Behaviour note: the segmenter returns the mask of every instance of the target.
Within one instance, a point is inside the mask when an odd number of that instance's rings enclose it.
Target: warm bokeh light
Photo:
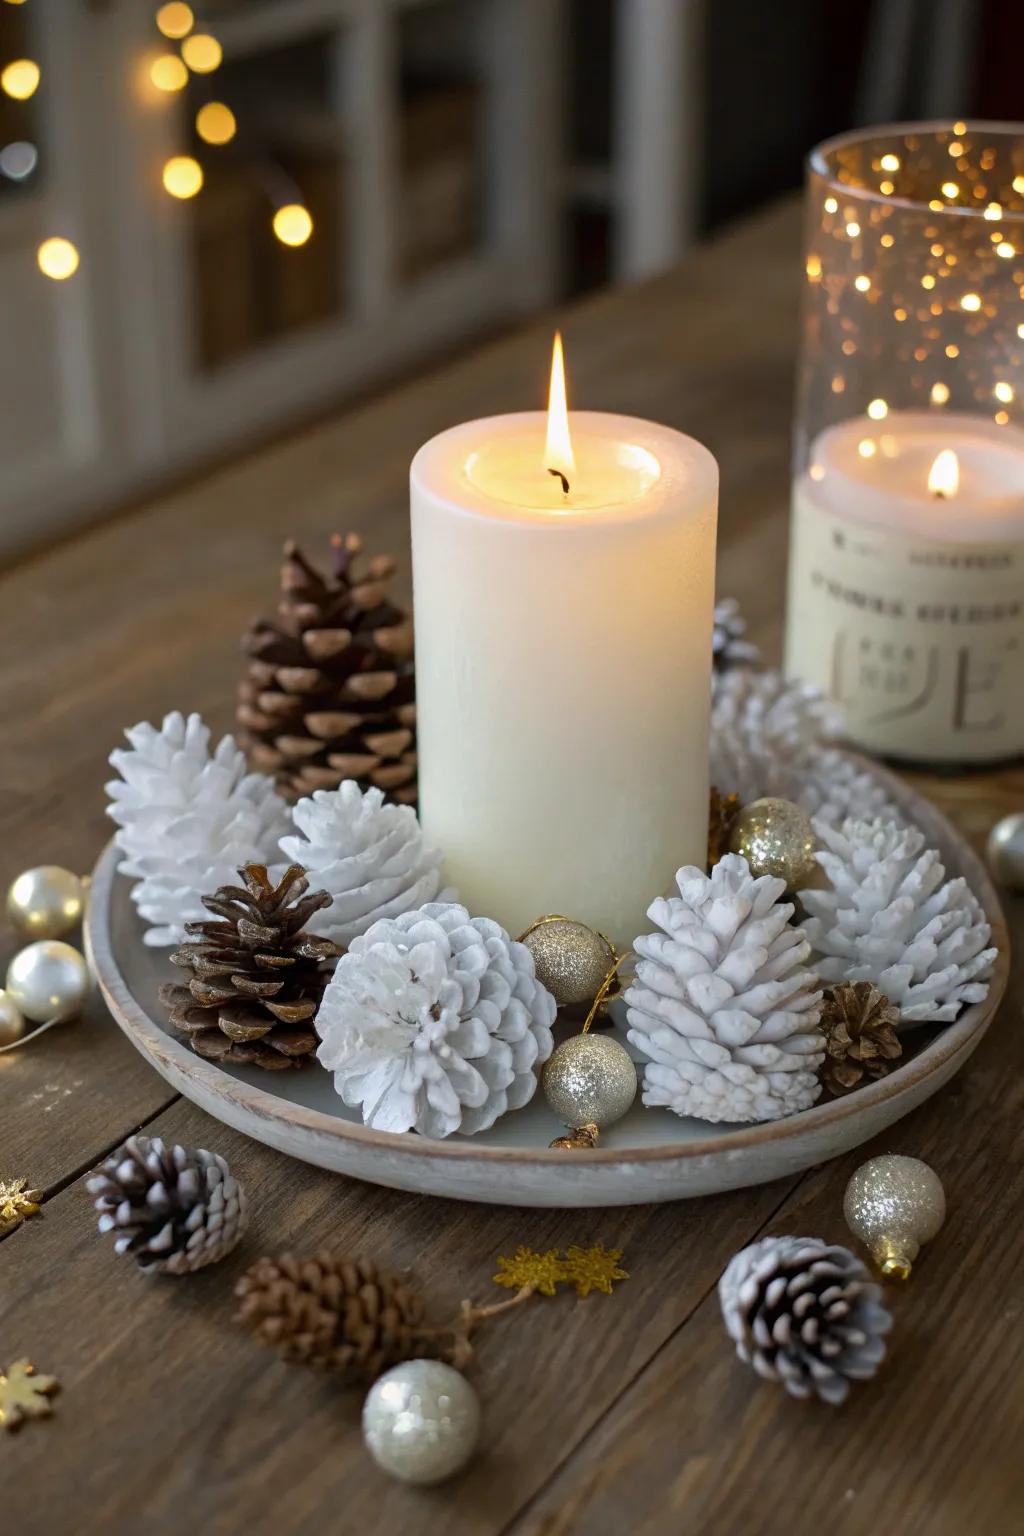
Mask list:
[[[950,396],[950,392],[948,386],[942,382],[935,382],[931,388],[930,397],[933,404],[939,405],[943,405],[947,403]]]
[[[947,181],[942,184],[941,190],[944,196],[948,199],[954,199],[958,197],[959,193],[959,188],[958,184],[952,181]]]
[[[976,312],[980,310],[982,301],[979,295],[973,292],[969,292],[962,295],[960,302],[961,308],[968,312]]]
[[[188,82],[188,71],[183,61],[177,55],[164,54],[154,60],[150,68],[150,78],[153,85],[159,90],[170,93],[180,91]]]
[[[860,225],[855,221],[847,222],[846,229],[846,233],[848,237],[852,239],[857,238],[860,234]]]
[[[871,286],[870,278],[862,273],[855,278],[854,285],[858,292],[868,292]]]
[[[892,173],[900,170],[900,159],[895,153],[887,153],[881,157],[880,164],[882,170]]]
[[[79,252],[71,241],[62,237],[51,237],[41,243],[37,251],[37,264],[42,273],[53,280],[62,281],[72,276],[79,266]]]
[[[34,94],[40,82],[40,70],[38,64],[28,58],[10,62],[0,74],[0,86],[7,95],[16,100],[27,100]]]
[[[1013,387],[1009,382],[1003,381],[997,381],[993,388],[993,393],[996,399],[1005,404],[1011,403],[1015,397],[1015,392]]]
[[[824,200],[824,210],[832,215],[838,211],[838,202],[834,197],[830,196]]]
[[[179,199],[188,199],[197,194],[203,186],[203,172],[198,162],[192,156],[174,156],[165,163],[162,174],[163,185],[168,193]]]
[[[876,398],[871,401],[867,408],[867,414],[873,420],[882,420],[888,415],[888,403],[883,398]]]
[[[877,444],[873,439],[867,438],[861,440],[858,444],[858,452],[861,457],[865,459],[871,459],[877,454]]]
[[[546,442],[543,466],[549,471],[566,477],[569,482],[575,474],[576,468],[569,424],[562,339],[560,332],[556,331],[553,343],[549,389]]]
[[[162,35],[175,40],[183,38],[190,32],[194,24],[194,16],[191,8],[180,0],[169,0],[169,2],[161,6],[156,15],[156,24]]]
[[[959,463],[955,451],[951,449],[944,449],[937,455],[930,469],[927,482],[928,490],[933,496],[944,498],[956,495],[959,487]]]
[[[205,142],[212,145],[222,145],[231,141],[235,136],[237,125],[234,113],[224,103],[213,101],[202,106],[197,113],[195,122],[197,134]]]
[[[1000,241],[995,247],[996,254],[1003,259],[1010,259],[1016,254],[1015,248],[1010,242],[1004,241]]]
[[[275,236],[285,245],[296,247],[306,244],[313,231],[313,221],[307,209],[302,204],[288,204],[276,210],[273,219],[273,228]]]
[[[1003,215],[1003,210],[1001,205],[997,202],[991,202],[985,207],[983,216],[986,220],[997,221],[1001,219]]]
[[[222,59],[222,48],[216,38],[208,34],[196,33],[186,38],[181,45],[182,56],[187,66],[192,72],[202,74],[211,73],[219,67]]]

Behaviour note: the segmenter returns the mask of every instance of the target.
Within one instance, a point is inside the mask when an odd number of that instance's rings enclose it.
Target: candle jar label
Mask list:
[[[1024,544],[949,542],[899,534],[836,515],[819,504],[806,474],[795,485],[791,536],[785,670],[820,686],[842,709],[849,739],[873,752],[900,758],[941,763],[983,763],[1024,753],[1021,669],[1024,650]]]

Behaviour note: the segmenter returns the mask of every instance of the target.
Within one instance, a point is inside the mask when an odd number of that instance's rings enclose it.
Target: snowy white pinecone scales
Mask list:
[[[776,1119],[810,1106],[822,1090],[816,1071],[824,1057],[824,1039],[819,1026],[822,996],[813,973],[804,967],[811,950],[802,932],[792,926],[793,905],[780,902],[786,883],[771,877],[752,877],[746,859],[728,854],[707,874],[693,866],[677,873],[678,896],[657,899],[647,913],[658,931],[636,938],[636,978],[625,993],[630,1040],[644,1056],[643,1101],[647,1106],[666,1106],[678,1114],[716,1122],[746,1122]]]
[[[159,729],[143,722],[126,731],[129,747],[114,750],[109,758],[119,777],[107,784],[108,813],[119,827],[115,840],[122,855],[118,870],[134,879],[132,898],[142,917],[150,924],[144,942],[154,946],[179,944],[185,939],[185,923],[206,918],[202,897],[233,880],[239,866],[251,862],[279,863],[278,841],[288,828],[288,810],[268,776],[249,773],[244,756],[229,735],[210,753],[210,731],[197,713],[186,718],[177,712],[166,715]]]
[[[441,851],[427,845],[412,807],[385,803],[382,790],[373,787],[363,792],[355,781],[347,780],[335,791],[320,790],[298,802],[292,811],[295,833],[281,838],[281,847],[290,861],[305,868],[313,886],[330,894],[332,903],[309,922],[310,931],[346,946],[380,919],[399,916],[435,899],[440,889]]]
[[[964,1005],[985,999],[997,951],[989,946],[991,929],[977,900],[962,877],[948,880],[938,851],[926,848],[924,835],[915,828],[897,826],[882,818],[864,821],[849,817],[838,828],[816,819],[814,828],[825,846],[815,855],[829,879],[829,889],[801,891],[800,899],[808,916],[803,927],[814,949],[816,969],[826,983],[865,981],[873,982],[901,1012],[900,1024],[953,1021]]]
[[[537,979],[531,953],[491,919],[472,917],[456,903],[429,903],[419,910],[376,922],[340,959],[314,1023],[321,1038],[317,1059],[334,1074],[336,1090],[346,1104],[360,1107],[365,1125],[394,1133],[413,1129],[434,1138],[484,1130],[506,1111],[524,1106],[537,1090],[537,1069],[551,1054],[556,1001]]]

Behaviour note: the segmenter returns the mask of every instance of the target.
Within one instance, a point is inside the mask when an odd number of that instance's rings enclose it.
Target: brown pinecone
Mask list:
[[[734,793],[723,795],[715,786],[711,786],[710,793],[708,836],[707,865],[709,872],[719,861],[727,849],[733,822],[741,808],[738,794]]]
[[[388,597],[387,586],[396,566],[391,556],[375,556],[358,570],[359,537],[333,538],[334,570],[325,578],[306,559],[292,540],[285,544],[277,620],[257,620],[242,643],[250,662],[247,676],[240,685],[237,718],[240,740],[254,769],[273,774],[282,793],[295,800],[317,789],[335,789],[344,778],[380,788],[394,802],[416,803],[415,688],[411,618]]]
[[[202,900],[215,919],[185,924],[186,932],[196,936],[171,955],[172,963],[193,970],[188,985],[166,983],[161,989],[161,999],[170,1010],[170,1023],[190,1037],[191,1048],[204,1057],[233,1064],[252,1063],[271,1071],[305,1063],[319,1041],[312,1024],[328,978],[323,965],[342,953],[334,942],[302,931],[312,914],[331,903],[325,891],[305,895],[309,883],[301,866],[291,865],[276,888],[263,865],[251,864],[238,871],[245,888],[227,885]]]
[[[868,981],[840,983],[824,992],[821,1026],[826,1036],[826,1055],[821,1071],[822,1082],[834,1094],[839,1095],[857,1087],[865,1076],[876,1079],[886,1075],[902,1055],[902,1044],[895,1030],[901,1013],[878,988]]]
[[[345,1384],[370,1383],[396,1363],[420,1357],[456,1358],[456,1335],[425,1328],[422,1296],[399,1278],[367,1260],[343,1261],[322,1252],[312,1259],[301,1260],[289,1255],[258,1260],[236,1284],[235,1293],[242,1303],[236,1319],[246,1324],[259,1342],[275,1349],[284,1359],[339,1373]]]

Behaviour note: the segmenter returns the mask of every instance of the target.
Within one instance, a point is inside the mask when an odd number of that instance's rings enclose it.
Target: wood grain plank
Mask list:
[[[852,1242],[841,1215],[844,1184],[864,1157],[890,1150],[923,1157],[938,1170],[947,1190],[947,1226],[921,1257],[907,1286],[888,1291],[896,1321],[888,1359],[876,1380],[856,1387],[838,1411],[792,1400],[737,1362],[713,1292],[640,1376],[531,1508],[511,1526],[510,1536],[568,1536],[569,1532],[627,1530],[638,1536],[689,1528],[707,1536],[817,1536],[861,1536],[868,1531],[900,1532],[900,1536],[962,1536],[970,1529],[1003,1536],[1020,1531],[1024,1503],[1024,1379],[1020,1371],[1024,1334],[1019,1278],[1022,1247],[1019,1215],[1024,1195],[1024,1040],[1019,1026],[1024,964],[1018,955],[1008,1007],[965,1072],[927,1105],[872,1144],[811,1174],[772,1217],[768,1230]],[[1015,901],[1009,914],[1018,934],[1024,922],[1024,900]],[[716,1257],[721,1269],[732,1253],[722,1249]]]
[[[12,1530],[53,1532],[73,1528],[82,1536],[179,1536],[183,1529],[268,1536],[324,1530],[429,1531],[440,1521],[455,1536],[497,1533],[595,1426],[608,1405],[686,1318],[714,1282],[720,1253],[751,1236],[775,1211],[794,1181],[684,1205],[575,1212],[498,1209],[396,1194],[301,1166],[215,1123],[194,1107],[180,1101],[148,1127],[151,1134],[212,1147],[227,1156],[251,1196],[254,1225],[237,1252],[214,1269],[181,1280],[142,1276],[97,1235],[83,1180],[76,1181],[0,1246],[0,1355],[26,1355],[64,1384],[55,1419],[4,1443],[4,1515]],[[409,1491],[378,1474],[363,1449],[358,1427],[360,1397],[262,1351],[231,1323],[233,1282],[263,1252],[331,1250],[413,1270],[444,1319],[465,1296],[501,1299],[491,1280],[497,1257],[523,1243],[542,1249],[574,1242],[622,1247],[632,1276],[610,1297],[541,1299],[481,1331],[474,1377],[484,1401],[486,1448],[455,1490]]]

